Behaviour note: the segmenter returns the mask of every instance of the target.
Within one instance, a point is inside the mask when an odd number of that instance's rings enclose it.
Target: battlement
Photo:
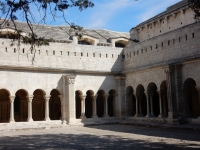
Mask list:
[[[48,46],[35,47],[34,51],[30,49],[30,45],[21,44],[18,48],[16,41],[12,47],[10,39],[0,39],[1,46],[0,47],[0,60],[1,66],[5,65],[9,67],[25,67],[30,68],[28,67],[38,68],[61,69],[72,70],[77,69],[75,70],[95,71],[118,72],[122,71],[123,67],[121,60],[122,56],[122,48],[106,47],[87,45],[79,45],[71,43],[72,44],[60,43],[52,43]]]
[[[148,67],[149,68],[155,66],[159,63],[159,66],[170,64],[172,64],[176,62],[180,62],[181,63],[185,60],[193,58],[198,57],[200,56],[200,29],[199,22],[197,22],[192,24],[164,34],[147,40],[125,48],[124,50],[125,56],[125,71],[136,70]]]

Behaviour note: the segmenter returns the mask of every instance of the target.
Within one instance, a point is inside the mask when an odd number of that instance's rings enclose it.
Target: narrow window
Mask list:
[[[46,50],[46,55],[48,55],[48,50]],[[32,55],[32,51],[31,49],[31,53]]]
[[[142,48],[141,53],[143,53],[143,49]]]
[[[185,37],[187,42],[187,35]]]
[[[87,56],[88,58],[88,54],[87,52]]]
[[[40,54],[40,50],[38,50],[39,55]]]
[[[14,48],[14,53],[16,53],[16,48]]]
[[[113,53],[112,55],[112,59],[114,57]]]
[[[150,48],[152,51],[152,46]]]
[[[7,46],[5,49],[5,52],[7,52]]]
[[[158,46],[156,43],[156,48],[157,50]]]
[[[175,39],[173,39],[173,44],[175,44]]]
[[[163,46],[163,41],[162,43],[162,48]]]
[[[135,56],[135,51],[133,53]]]
[[[83,56],[83,53],[81,51],[81,56]]]
[[[170,45],[170,41],[168,39],[168,45]]]
[[[23,54],[25,51],[23,47],[22,52]]]
[[[74,56],[76,56],[76,52],[74,52]]]
[[[62,51],[60,51],[60,52],[62,56]]]
[[[101,53],[100,56],[101,58]]]
[[[53,55],[55,55],[55,51],[53,51]]]
[[[93,53],[93,57],[95,57],[95,53]]]
[[[181,41],[181,37],[179,37],[179,44]]]
[[[107,59],[107,55],[106,53],[106,57]]]
[[[194,38],[194,33],[192,33],[192,38]]]
[[[128,57],[128,52],[127,54],[127,59]]]
[[[68,57],[69,55],[69,50],[68,52]]]

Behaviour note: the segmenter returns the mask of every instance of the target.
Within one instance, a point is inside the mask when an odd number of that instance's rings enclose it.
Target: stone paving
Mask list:
[[[152,149],[156,148],[169,149],[185,149],[200,148],[200,131],[180,131],[169,129],[151,128],[139,127],[123,125],[96,125],[94,126],[83,127],[81,126],[68,126],[60,128],[46,129],[40,129],[12,131],[0,131],[0,149],[72,149],[133,149]]]

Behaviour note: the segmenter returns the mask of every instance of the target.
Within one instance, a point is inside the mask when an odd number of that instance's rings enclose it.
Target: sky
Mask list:
[[[74,23],[85,28],[94,29],[103,29],[121,32],[128,32],[131,28],[136,26],[140,23],[166,10],[166,8],[176,3],[182,1],[180,0],[90,0],[94,3],[95,7],[89,8],[80,12],[77,8],[71,8],[66,11],[65,12],[65,16],[67,21],[71,23]],[[56,18],[56,21],[51,21],[53,20],[52,18],[48,16],[47,19],[46,23],[52,25],[66,25],[66,24],[62,17],[58,18]],[[37,21],[38,19],[39,21],[40,16],[39,12],[35,9],[33,8],[34,15]],[[24,21],[23,19],[19,19],[19,20]]]

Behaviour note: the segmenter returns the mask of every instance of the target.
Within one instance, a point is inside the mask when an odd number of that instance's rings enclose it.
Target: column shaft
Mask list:
[[[135,95],[136,101],[136,113],[134,117],[138,117],[138,97],[139,96]]]
[[[157,117],[162,118],[163,116],[163,111],[162,107],[163,103],[162,100],[162,96],[160,92],[158,91],[159,96],[159,100],[160,110],[160,115]]]
[[[151,116],[154,117],[153,104],[152,94],[150,97],[151,109]]]
[[[14,117],[14,102],[15,96],[11,96],[9,97],[10,99],[10,117],[9,121],[10,123],[15,122]]]
[[[86,96],[83,96],[81,102],[81,110],[82,114],[81,112],[81,117],[82,119],[86,118],[85,115],[85,100]]]
[[[45,99],[45,121],[49,121],[50,120],[49,115],[49,102],[50,96],[46,97],[44,97]]]
[[[150,117],[149,102],[149,98],[147,93],[145,93],[147,102],[147,113],[146,117]]]
[[[27,122],[29,122],[33,121],[32,116],[32,104],[33,96],[29,96],[31,97],[27,97],[28,101],[28,117]]]
[[[93,114],[92,118],[99,118],[97,117],[97,113],[96,110],[97,112],[96,106],[97,108],[96,103],[97,96],[93,96],[92,101],[93,99]]]

